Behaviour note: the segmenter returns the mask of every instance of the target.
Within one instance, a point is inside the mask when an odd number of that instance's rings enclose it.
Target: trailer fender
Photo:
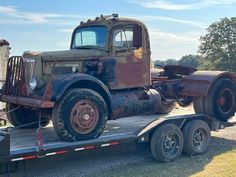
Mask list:
[[[105,84],[95,77],[94,77],[90,75],[78,73],[79,74],[68,74],[55,78],[57,79],[52,79],[51,84],[52,82],[52,101],[53,101],[57,102],[63,95],[68,89],[75,88],[88,88],[93,90],[99,93],[104,99],[107,105],[109,113],[112,113],[112,106],[111,108],[112,102],[111,95],[108,89]]]
[[[236,73],[224,71],[196,71],[182,79],[182,89],[180,93],[180,95],[187,96],[195,96],[193,97],[200,96],[207,96],[209,90],[214,83],[214,82],[220,78],[227,78],[235,82],[236,82]]]

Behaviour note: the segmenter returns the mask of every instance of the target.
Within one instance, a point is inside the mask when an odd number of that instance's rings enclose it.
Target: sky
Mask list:
[[[183,0],[181,1],[173,0],[88,0],[84,1],[80,0],[43,0],[39,1],[33,0],[0,0],[0,38],[7,39],[11,45],[11,55],[20,55],[25,51],[41,51],[68,50],[71,38],[71,33],[75,27],[79,24],[81,20],[86,20],[89,18],[94,18],[102,14],[106,15],[116,13],[123,17],[132,17],[143,21],[147,26],[149,30],[151,42],[152,58],[161,60],[172,59],[180,59],[182,56],[190,54],[197,54],[198,50],[200,36],[206,34],[206,29],[210,24],[223,18],[236,16],[236,0]]]

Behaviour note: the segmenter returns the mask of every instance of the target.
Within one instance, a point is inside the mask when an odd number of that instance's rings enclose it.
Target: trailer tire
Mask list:
[[[216,81],[210,89],[205,99],[205,109],[207,114],[221,121],[226,122],[228,121],[228,119],[235,115],[236,108],[235,104],[236,100],[236,85],[232,80],[224,78],[221,78]]]
[[[52,122],[57,135],[63,140],[68,142],[75,141],[93,139],[99,137],[105,128],[108,117],[108,113],[106,103],[102,97],[96,92],[90,89],[80,88],[78,89],[71,89],[67,91],[59,102],[55,106],[53,110],[53,115]]]
[[[183,149],[183,145],[184,141],[183,140],[183,136],[181,131],[180,128],[173,124],[163,124],[163,125],[155,130],[152,136],[151,141],[151,151],[153,156],[157,161],[162,162],[168,162],[176,160],[182,153]]]
[[[196,155],[203,154],[208,148],[210,143],[211,137],[211,132],[209,127],[206,122],[205,122],[201,120],[195,120],[188,122],[184,127],[183,131],[184,141],[184,152],[185,154],[190,156],[192,155]]]
[[[37,128],[38,128],[39,124],[38,123],[39,119],[38,115],[36,111],[32,110],[23,107],[19,107],[17,110],[17,105],[8,103],[6,105],[6,115],[9,122],[15,127],[24,129]],[[50,119],[48,118],[42,118],[41,126],[43,127],[47,126],[50,122]],[[16,109],[15,111],[9,112],[10,111],[14,109]],[[27,125],[28,124],[30,125]]]
[[[160,103],[160,104],[157,109],[156,114],[166,114],[170,112],[175,108],[176,104],[176,102],[164,102]]]

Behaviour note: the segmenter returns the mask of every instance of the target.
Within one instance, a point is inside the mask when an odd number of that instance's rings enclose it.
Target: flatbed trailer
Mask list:
[[[52,126],[49,126],[36,131],[35,129],[18,129],[13,127],[0,129],[0,165],[1,173],[9,172],[10,165],[15,166],[16,163],[32,159],[43,158],[47,158],[51,156],[86,151],[93,149],[97,149],[118,146],[125,143],[134,142],[138,143],[151,142],[155,135],[155,131],[164,125],[175,124],[183,131],[184,127],[187,123],[199,120],[207,123],[212,131],[216,131],[223,128],[235,125],[235,122],[228,123],[220,122],[213,118],[200,114],[190,114],[186,115],[164,116],[153,115],[129,117],[113,121],[109,121],[105,130],[99,138],[90,140],[73,142],[65,142],[60,140],[56,135]],[[151,146],[154,159],[157,154],[153,150]],[[156,137],[160,138],[161,134]],[[157,158],[157,160],[161,160]]]

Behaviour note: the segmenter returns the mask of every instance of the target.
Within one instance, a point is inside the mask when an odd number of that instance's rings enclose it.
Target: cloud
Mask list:
[[[0,23],[5,24],[23,24],[21,23],[27,24],[32,23],[36,24],[51,23],[53,19],[54,20],[59,20],[71,18],[76,19],[80,18],[78,19],[84,18],[84,16],[76,15],[69,15],[53,13],[43,13],[27,12],[18,10],[16,7],[10,6],[0,6],[0,14],[1,14],[9,18],[10,19],[0,19]]]
[[[193,26],[198,28],[205,29],[208,25],[204,23],[196,21],[191,20],[187,20],[170,17],[162,16],[128,16],[132,18],[137,18],[142,20],[145,21],[153,21],[157,20],[166,21],[182,24]]]
[[[0,24],[43,24],[48,23],[46,24],[63,25],[68,25],[77,24],[79,20],[83,20],[88,18],[88,17],[81,15],[68,14],[50,13],[29,12],[21,11],[16,7],[10,6],[0,6],[0,14],[4,14],[3,15],[8,17],[7,19],[5,18],[0,19]],[[132,15],[134,19],[135,18],[139,17],[138,18],[144,21],[150,21],[159,20],[172,22],[177,23],[184,24],[192,26],[199,28],[206,28],[207,25],[201,22],[193,21],[189,20],[179,19],[171,17],[159,16],[138,16]],[[63,32],[71,32],[70,28],[66,30],[65,29],[60,30]]]
[[[175,44],[182,43],[198,43],[199,41],[200,35],[201,37],[201,32],[193,32],[177,33],[173,33],[165,32],[160,30],[152,29],[152,27],[149,31],[151,39],[153,43],[162,43],[160,44],[167,43],[173,43],[171,44],[177,43]]]
[[[66,28],[58,30],[61,32],[68,33],[72,33],[73,32],[73,28]]]
[[[138,4],[146,8],[155,8],[169,10],[190,10],[206,8],[214,6],[218,6],[235,4],[236,2],[236,0],[199,0],[195,2],[189,3],[174,3],[170,1],[164,0],[149,0],[145,1],[141,0],[128,0],[129,2]]]
[[[11,13],[15,13],[16,11],[15,7],[11,6],[5,6],[7,7],[3,6],[0,6],[0,13],[9,13],[7,14]]]
[[[150,34],[150,39],[152,50],[152,55],[153,59],[167,59],[171,58],[176,59],[180,59],[182,56],[190,54],[197,54],[198,48],[200,42],[199,41],[200,36],[205,32],[201,31],[195,31],[176,33],[166,32],[159,29],[150,28],[149,32]]]

